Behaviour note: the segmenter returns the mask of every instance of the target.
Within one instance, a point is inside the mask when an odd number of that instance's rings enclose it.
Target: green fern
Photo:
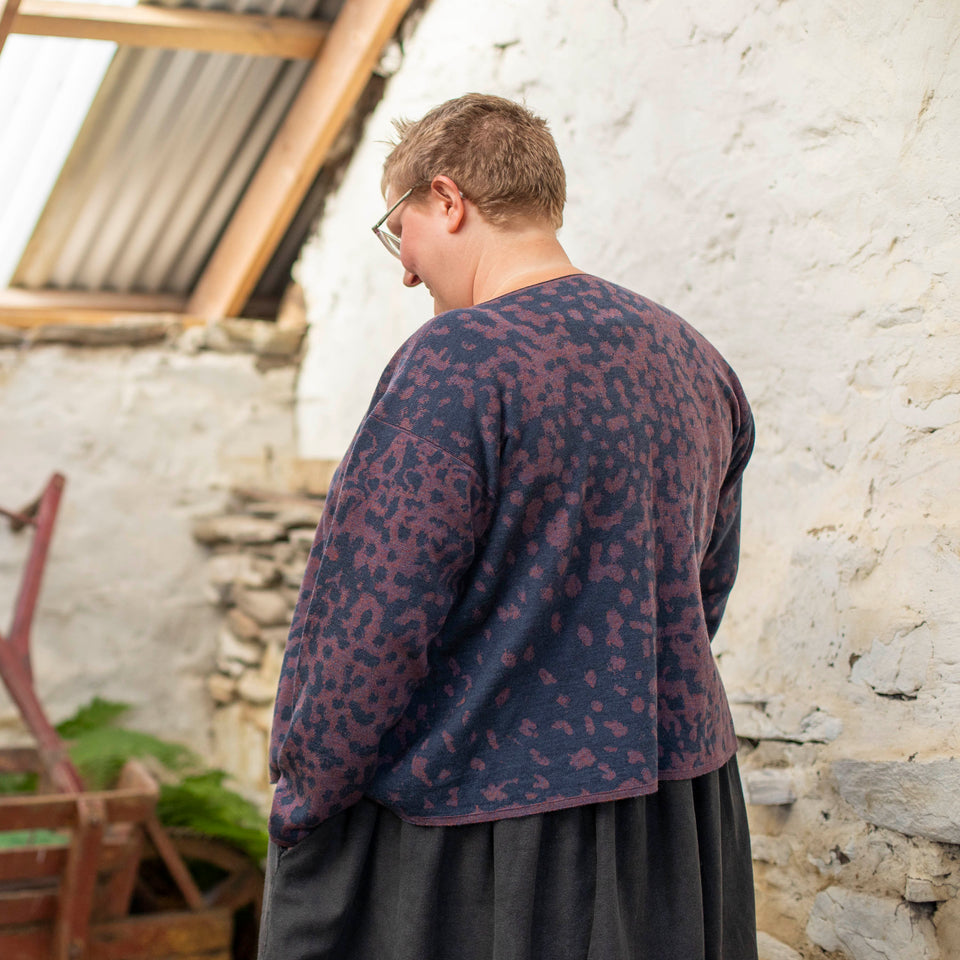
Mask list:
[[[61,737],[67,740],[72,740],[92,731],[99,730],[109,726],[120,716],[130,709],[128,704],[105,700],[97,696],[87,705],[78,709],[76,713],[56,726],[56,730]]]
[[[199,762],[195,755],[185,747],[164,741],[145,733],[118,727],[107,727],[100,729],[91,729],[69,742],[69,753],[87,788],[91,790],[105,790],[115,783],[125,762],[132,758],[152,757],[168,770],[178,772],[196,766]]]
[[[243,850],[255,860],[260,861],[266,856],[268,843],[263,818],[254,805],[222,784],[227,774],[218,770],[211,770],[200,774],[184,777],[179,784],[162,784],[157,809],[160,821],[169,826],[183,826],[205,835],[222,839]]]
[[[128,709],[128,705],[96,699],[59,727],[58,731],[66,739],[71,733],[70,754],[87,786],[92,789],[102,788],[114,783],[126,759],[152,757],[171,773],[173,782],[161,784],[157,810],[158,817],[163,825],[184,827],[206,836],[221,839],[243,850],[258,861],[266,856],[267,842],[264,818],[253,804],[223,784],[227,775],[222,771],[205,769],[196,754],[181,745],[168,742],[151,735],[114,726],[115,721]]]
[[[15,773],[1,772],[0,777],[0,796],[32,793],[36,791],[38,783],[38,776],[34,773]]]
[[[157,808],[158,819],[166,826],[184,827],[204,836],[221,839],[239,848],[258,861],[266,856],[268,842],[264,818],[253,804],[223,784],[226,777],[224,771],[205,769],[196,754],[181,745],[162,740],[152,735],[115,726],[115,721],[128,709],[129,705],[96,699],[58,727],[58,732],[69,741],[70,755],[89,789],[102,789],[114,784],[124,763],[131,758],[151,757],[171,774],[171,782],[161,784]]]
[[[57,726],[57,731],[67,743],[70,756],[89,791],[107,789],[114,784],[125,762],[132,758],[152,758],[168,773],[170,782],[161,783],[157,811],[160,822],[168,826],[184,827],[208,837],[221,839],[244,851],[257,861],[265,857],[268,842],[264,818],[254,805],[224,784],[227,775],[223,771],[206,769],[197,755],[182,745],[162,740],[152,735],[116,726],[116,721],[129,709],[129,705],[97,698]],[[32,774],[0,774],[0,794],[33,792],[36,788],[36,776]],[[28,838],[0,834],[0,841],[18,845],[29,842]]]

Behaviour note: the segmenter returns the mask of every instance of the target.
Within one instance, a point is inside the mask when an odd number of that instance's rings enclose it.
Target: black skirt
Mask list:
[[[746,812],[735,758],[718,771],[689,780],[660,783],[656,794],[540,814],[460,826],[435,827],[411,825],[367,799],[324,823],[292,849],[270,845],[259,960],[621,960],[757,960],[754,895]]]

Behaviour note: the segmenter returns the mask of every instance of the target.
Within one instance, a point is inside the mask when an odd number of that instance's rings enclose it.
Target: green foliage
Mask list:
[[[71,758],[89,791],[107,789],[115,783],[125,762],[132,758],[151,758],[168,773],[170,782],[161,784],[157,813],[162,824],[186,828],[208,837],[220,839],[237,847],[259,862],[266,856],[268,840],[263,817],[254,805],[224,785],[226,775],[223,771],[204,769],[200,759],[186,747],[160,739],[152,735],[116,726],[116,722],[130,707],[126,704],[108,701],[98,697],[56,728],[67,744]],[[0,848],[64,842],[64,834],[43,830],[0,831]],[[0,773],[0,794],[32,794],[37,788],[37,774]]]
[[[43,845],[63,842],[65,835],[53,831],[38,829],[29,830],[0,831],[0,849]],[[0,773],[0,796],[32,793],[36,790],[38,778],[34,773],[5,773]]]
[[[152,757],[170,771],[177,772],[197,763],[196,757],[184,747],[161,740],[149,734],[117,727],[89,730],[68,744],[70,755],[88,789],[93,790],[107,789],[115,783],[124,764],[128,759]]]
[[[95,697],[93,701],[57,727],[57,732],[68,742],[70,755],[88,790],[105,790],[115,783],[124,764],[128,759],[152,757],[164,767],[175,772],[200,763],[194,754],[185,747],[162,740],[149,734],[114,726],[115,721],[129,709],[129,705]]]
[[[87,705],[81,708],[71,717],[57,725],[56,729],[59,735],[66,740],[74,740],[86,733],[102,729],[111,725],[121,715],[130,709],[128,704],[105,700],[97,696]]]
[[[32,793],[36,791],[39,777],[34,773],[13,773],[1,772],[0,777],[0,796]]]
[[[265,857],[268,843],[264,818],[253,804],[223,784],[227,775],[222,771],[205,769],[196,754],[181,745],[162,740],[151,735],[116,726],[115,721],[129,709],[128,705],[95,698],[92,702],[56,728],[67,741],[71,758],[76,765],[88,789],[104,789],[115,782],[124,763],[131,758],[153,758],[169,773],[171,782],[161,784],[157,810],[160,822],[168,826],[185,827],[205,836],[221,839],[241,849],[257,860]]]
[[[184,826],[202,834],[226,840],[246,852],[258,862],[267,855],[267,836],[264,830],[263,818],[254,805],[223,785],[226,774],[218,770],[211,770],[196,775],[186,776],[177,784],[162,785],[157,809],[160,821],[169,826]]]
[[[7,831],[0,832],[0,849],[30,846],[41,846],[55,844],[64,844],[69,838],[68,834],[42,829]]]

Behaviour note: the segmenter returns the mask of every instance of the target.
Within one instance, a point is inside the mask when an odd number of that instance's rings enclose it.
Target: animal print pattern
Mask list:
[[[366,415],[336,475],[308,564],[287,645],[277,697],[270,766],[277,785],[269,828],[278,844],[293,845],[321,822],[367,795],[408,821],[440,825],[495,819],[653,792],[659,779],[685,779],[720,768],[737,746],[727,701],[710,649],[737,571],[742,473],[753,447],[753,422],[747,402],[733,370],[704,338],[676,315],[623,288],[587,275],[573,275],[435,317],[406,342],[385,370]]]

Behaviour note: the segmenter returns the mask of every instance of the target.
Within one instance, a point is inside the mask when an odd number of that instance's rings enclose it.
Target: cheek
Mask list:
[[[405,271],[416,273],[416,264],[415,259],[412,255],[412,245],[401,244],[400,255],[400,262]]]
[[[401,262],[405,268],[417,273],[425,266],[426,252],[422,238],[416,231],[405,232],[401,240],[400,256]]]
[[[400,257],[405,266],[408,261],[413,259],[417,246],[416,235],[416,231],[412,224],[410,225],[405,225],[400,236]]]

